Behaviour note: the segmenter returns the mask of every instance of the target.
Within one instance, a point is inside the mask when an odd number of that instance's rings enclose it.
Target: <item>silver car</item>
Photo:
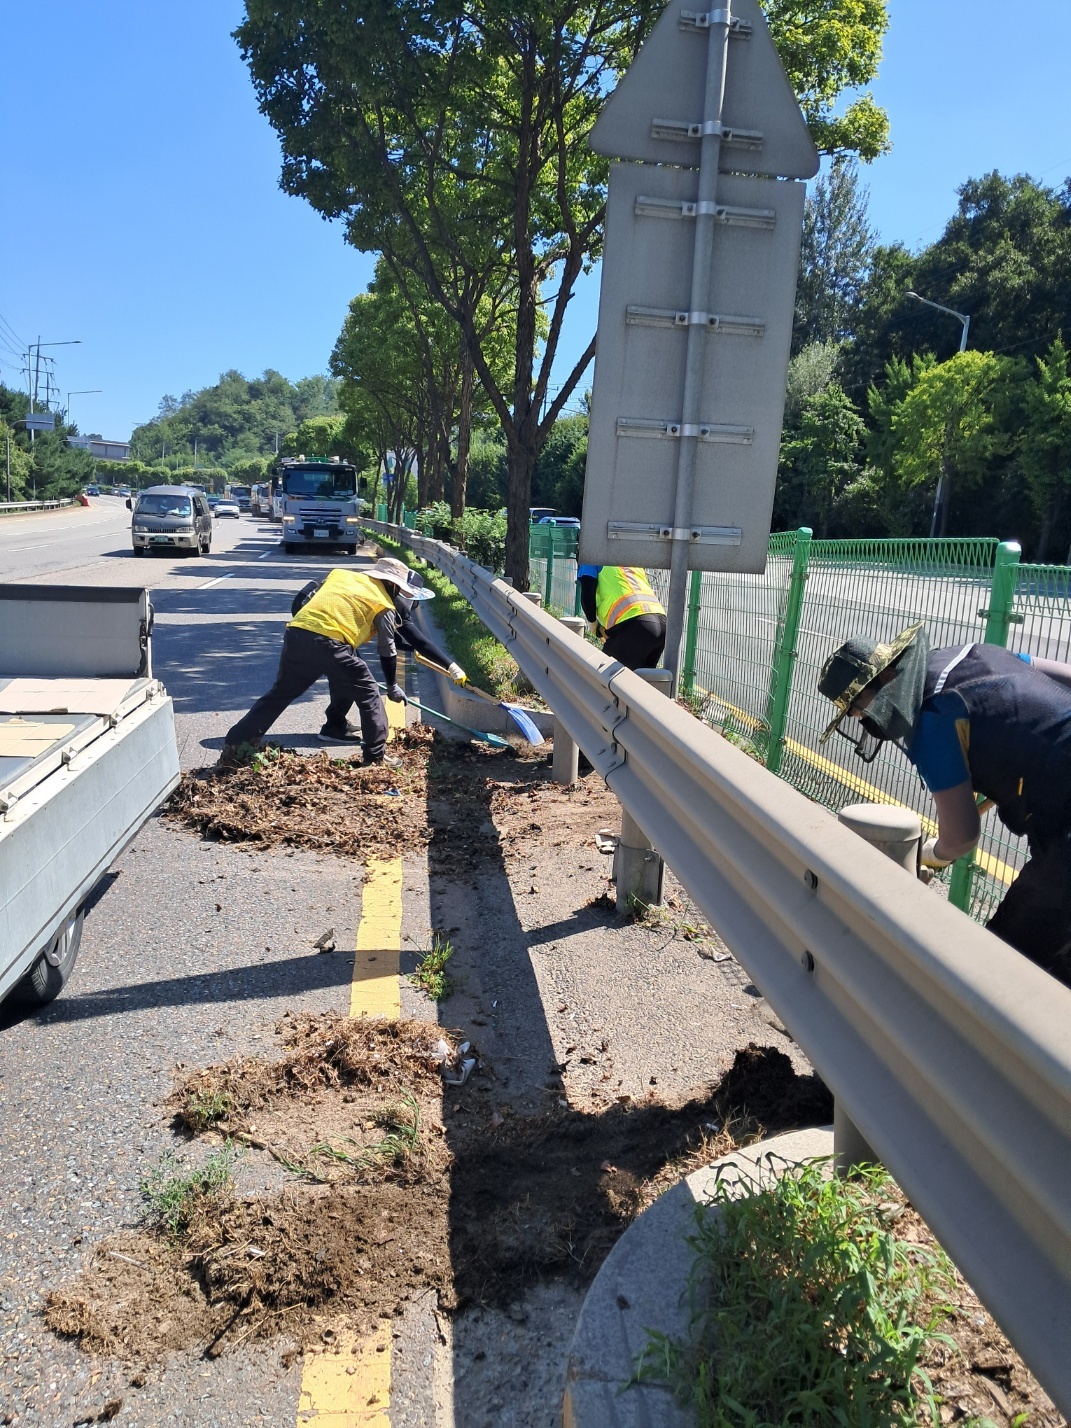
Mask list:
[[[126,505],[133,508],[132,541],[134,553],[140,556],[153,549],[176,550],[193,555],[209,553],[212,536],[212,516],[205,497],[201,491],[182,486],[155,486],[139,494],[136,505],[128,498]]]

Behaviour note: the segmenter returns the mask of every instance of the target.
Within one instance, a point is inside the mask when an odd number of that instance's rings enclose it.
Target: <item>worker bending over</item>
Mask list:
[[[1015,653],[985,643],[931,651],[923,626],[917,623],[885,646],[857,636],[836,650],[822,669],[818,688],[839,710],[820,740],[824,742],[835,731],[850,739],[863,761],[871,761],[884,741],[896,743],[907,755],[933,795],[938,815],[938,836],[922,845],[922,863],[941,868],[973,850],[980,836],[980,814],[990,802],[1012,834],[1026,835],[1031,855],[988,924],[991,931],[1058,978],[1071,986],[1071,666]]]
[[[577,571],[582,607],[590,628],[605,635],[603,652],[632,670],[656,667],[665,649],[666,635],[666,611],[655,596],[645,571],[638,567],[599,566],[581,564]]]
[[[327,677],[331,697],[319,739],[332,744],[364,742],[363,763],[384,762],[388,725],[377,683],[358,650],[375,631],[380,662],[391,701],[406,703],[405,693],[397,681],[397,647],[414,649],[449,670],[456,682],[465,683],[465,672],[420,632],[411,618],[414,602],[434,598],[423,586],[422,578],[397,559],[385,557],[364,572],[345,567],[331,570],[322,583],[306,586],[293,601],[293,617],[286,626],[275,684],[226,735],[225,748],[259,741],[283,711],[321,677]],[[358,707],[360,730],[349,724],[346,717],[353,703]]]

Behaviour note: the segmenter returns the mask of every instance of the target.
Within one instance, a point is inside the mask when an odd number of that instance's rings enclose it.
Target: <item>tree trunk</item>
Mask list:
[[[527,591],[529,587],[529,546],[531,481],[537,453],[522,446],[513,439],[508,439],[509,481],[507,496],[507,530],[505,556],[505,572],[518,591]]]
[[[1058,520],[1060,514],[1062,491],[1058,484],[1052,498],[1049,503],[1039,537],[1036,557],[1036,562],[1040,564],[1045,562],[1048,551],[1048,547],[1052,532]]]
[[[474,369],[471,355],[466,344],[462,344],[461,355],[461,380],[458,421],[457,458],[453,475],[451,497],[451,512],[454,519],[462,517],[466,508],[467,478],[471,441],[472,411],[474,383]]]

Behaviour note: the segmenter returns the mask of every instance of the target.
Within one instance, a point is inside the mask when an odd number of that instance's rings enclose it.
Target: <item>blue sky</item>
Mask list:
[[[339,229],[278,190],[278,142],[255,108],[251,86],[230,34],[242,15],[240,0],[57,0],[45,6],[10,0],[1,10],[5,57],[0,92],[4,204],[0,224],[0,340],[0,381],[16,384],[19,342],[81,340],[81,345],[52,347],[59,391],[104,390],[70,397],[71,413],[81,429],[120,439],[155,412],[161,395],[209,385],[228,367],[254,375],[271,366],[293,379],[324,369],[350,298],[367,284],[373,261],[345,246]],[[871,219],[883,239],[917,247],[939,236],[961,182],[986,171],[1027,172],[1055,186],[1071,173],[1071,129],[1066,120],[1067,56],[1071,51],[1071,7],[1066,0],[1041,0],[1017,14],[997,0],[891,0],[891,25],[875,96],[890,111],[894,151],[868,168]],[[586,279],[571,309],[564,358],[581,351],[596,321],[597,278]]]

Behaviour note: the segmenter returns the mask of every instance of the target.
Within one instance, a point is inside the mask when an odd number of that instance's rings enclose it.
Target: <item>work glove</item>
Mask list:
[[[398,702],[404,705],[408,702],[405,693],[399,683],[393,683],[388,687],[387,696],[392,702]]]
[[[937,839],[931,837],[923,843],[920,855],[920,861],[923,867],[934,868],[946,868],[952,860],[939,858],[936,854]]]
[[[461,687],[468,683],[468,679],[467,675],[461,666],[455,662],[451,662],[448,668],[448,672],[452,680]]]

